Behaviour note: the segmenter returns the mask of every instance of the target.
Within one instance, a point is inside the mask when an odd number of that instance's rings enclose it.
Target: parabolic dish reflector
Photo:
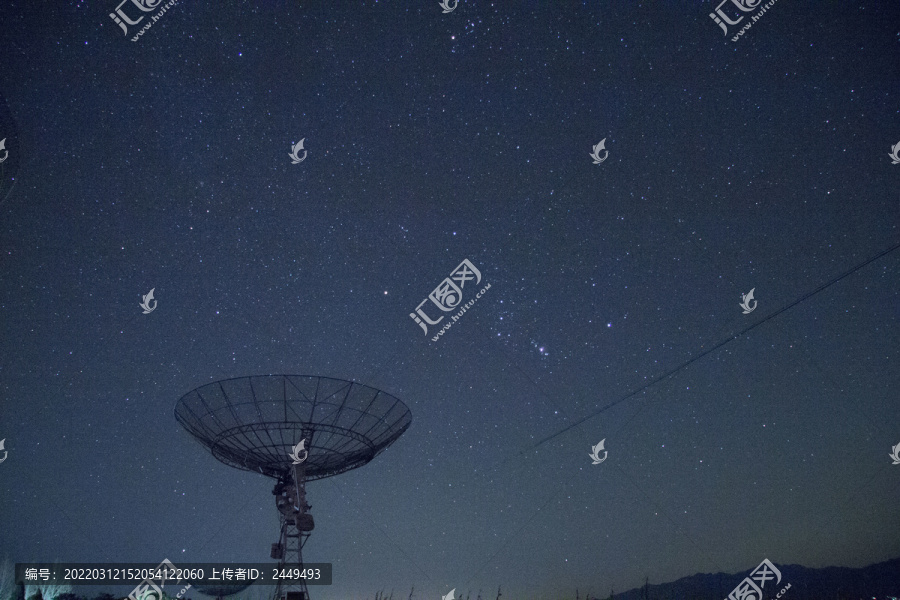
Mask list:
[[[204,584],[193,584],[193,589],[202,594],[218,598],[222,598],[236,594],[246,589],[253,584],[253,580],[248,582],[238,583]]]
[[[217,459],[231,466],[277,478],[287,477],[292,467],[290,455],[294,446],[304,439],[308,457],[304,463],[306,480],[311,481],[335,475],[366,464],[398,438],[411,424],[411,411],[401,400],[380,390],[354,382],[324,377],[293,375],[267,375],[236,378],[207,384],[187,393],[176,402],[175,415],[178,422],[212,452]]]

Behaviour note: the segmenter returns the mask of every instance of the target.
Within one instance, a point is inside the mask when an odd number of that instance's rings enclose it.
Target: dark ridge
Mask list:
[[[883,600],[900,597],[900,558],[859,568],[831,567],[817,569],[807,568],[800,565],[782,565],[774,563],[783,575],[779,584],[769,580],[763,588],[763,600],[771,600],[790,583],[790,588],[782,596],[783,600],[847,600],[872,599]],[[700,573],[663,584],[650,585],[615,594],[614,600],[726,600],[733,589],[756,568],[734,574],[718,573],[712,574]]]

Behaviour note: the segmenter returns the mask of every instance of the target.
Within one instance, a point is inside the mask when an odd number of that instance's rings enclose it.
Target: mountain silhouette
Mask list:
[[[845,600],[872,599],[883,600],[900,597],[900,558],[859,568],[831,567],[816,569],[795,565],[786,565],[774,563],[783,576],[778,585],[773,581],[768,581],[763,589],[763,600],[772,600],[786,585],[792,586],[782,595],[782,600]],[[719,573],[712,574],[700,573],[663,584],[650,585],[615,594],[614,600],[727,600],[729,594],[755,567],[735,574]]]

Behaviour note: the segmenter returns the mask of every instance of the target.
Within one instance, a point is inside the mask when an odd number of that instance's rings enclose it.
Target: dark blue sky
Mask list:
[[[889,2],[817,4],[779,0],[735,43],[712,21],[710,3],[460,1],[453,13],[432,2],[179,1],[134,43],[109,16],[116,0],[42,3],[8,0],[0,8],[0,89],[14,127],[16,185],[0,187],[0,436],[10,454],[0,466],[0,556],[15,561],[161,562],[265,562],[279,529],[269,479],[220,464],[176,423],[172,407],[189,390],[218,379],[275,373],[322,375],[355,380],[400,397],[413,411],[411,429],[368,466],[307,487],[316,527],[304,555],[334,565],[334,585],[312,590],[313,600],[372,596],[379,588],[436,600],[452,588],[493,597],[501,584],[505,600],[601,594],[702,572],[749,570],[766,558],[777,564],[860,566],[900,556],[900,470],[887,456],[900,439],[899,251],[891,251],[770,319],[771,315],[900,242],[900,168],[887,155],[900,140],[900,8]],[[492,287],[435,343],[408,315],[465,258]],[[602,409],[756,322],[759,326],[607,410]],[[145,316],[137,304],[152,287],[159,307]],[[593,466],[588,453],[603,438],[609,459]],[[296,166],[287,155],[302,137],[309,156]],[[588,153],[603,138],[609,158],[595,166]],[[738,303],[752,288],[759,307],[745,316]],[[534,444],[594,414],[536,449]]]

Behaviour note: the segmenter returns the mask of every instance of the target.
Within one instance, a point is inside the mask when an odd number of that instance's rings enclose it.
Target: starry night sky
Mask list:
[[[736,572],[761,563],[857,567],[900,556],[900,470],[887,456],[900,439],[900,249],[900,168],[887,155],[900,140],[900,7],[894,2],[813,3],[779,0],[735,43],[711,20],[709,2],[496,2],[465,0],[445,15],[437,0],[306,2],[295,0],[179,1],[135,43],[109,17],[118,0],[62,1],[5,0],[0,8],[0,90],[15,126],[17,180],[0,193],[0,429],[9,457],[0,466],[0,557],[17,562],[266,562],[279,530],[270,479],[222,465],[175,421],[173,407],[182,394],[211,381],[248,375],[309,374],[356,380],[401,398],[413,411],[411,429],[368,466],[307,486],[316,526],[303,556],[335,565],[333,586],[310,588],[313,600],[371,597],[378,589],[434,600],[452,589],[511,599],[607,594],[702,572]],[[465,258],[492,287],[435,343],[408,315]],[[587,454],[602,438],[609,458],[595,466]],[[609,158],[595,166],[588,153],[603,138]],[[146,316],[138,305],[152,287],[159,307]],[[745,315],[738,304],[752,288],[759,308]],[[294,165],[287,154],[303,138],[308,157]]]

